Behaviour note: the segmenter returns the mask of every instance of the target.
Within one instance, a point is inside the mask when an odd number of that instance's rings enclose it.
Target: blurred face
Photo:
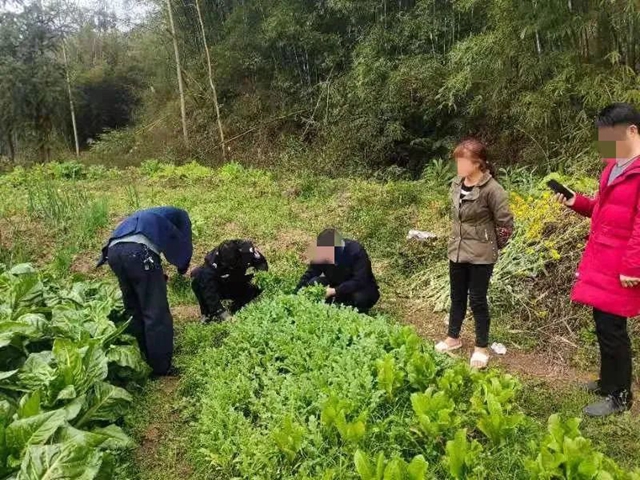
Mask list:
[[[611,127],[602,127],[598,128],[598,148],[602,159],[616,159],[625,160],[630,158],[637,153],[640,137],[638,134],[638,128],[634,125],[629,126],[621,125]]]
[[[475,175],[481,172],[480,165],[474,157],[465,152],[464,154],[455,158],[456,163],[457,167],[457,172],[459,176],[463,178],[467,178]]]
[[[331,246],[318,246],[314,244],[311,249],[310,255],[311,263],[316,264],[335,264],[335,247]]]

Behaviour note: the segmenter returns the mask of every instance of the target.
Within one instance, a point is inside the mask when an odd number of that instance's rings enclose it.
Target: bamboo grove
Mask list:
[[[129,127],[129,131],[103,135],[121,155],[139,148],[156,157],[187,155],[214,163],[231,156],[244,160],[269,152],[304,151],[331,164],[356,165],[374,169],[395,165],[416,174],[431,160],[445,156],[453,139],[470,134],[480,135],[492,144],[498,163],[521,163],[555,167],[569,160],[591,155],[591,120],[596,110],[612,101],[639,102],[638,75],[640,64],[640,7],[637,0],[203,0],[164,0],[149,3],[149,15],[134,27],[124,28],[116,21],[99,23],[95,14],[86,14],[84,22],[33,22],[27,18],[15,34],[16,13],[3,13],[0,31],[1,106],[1,152],[13,157],[17,138],[41,148],[57,135],[70,153],[75,148],[62,52],[63,39],[68,43],[71,90],[78,106],[78,125],[81,130],[90,118],[92,127],[79,135],[82,149],[110,129]],[[109,121],[95,114],[87,88],[98,96],[105,84],[122,88],[116,105],[127,106],[125,114]],[[94,49],[88,38],[99,39],[106,49],[100,62],[102,75],[80,54]],[[47,39],[34,54],[25,53],[29,31],[39,25]],[[31,106],[29,88],[37,89],[41,102]]]

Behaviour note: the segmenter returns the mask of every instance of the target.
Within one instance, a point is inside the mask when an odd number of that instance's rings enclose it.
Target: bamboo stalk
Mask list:
[[[76,156],[79,157],[80,155],[79,141],[78,136],[74,102],[73,101],[70,78],[68,62],[66,52],[66,47],[64,42],[62,42],[62,48],[63,56],[65,67],[66,80],[69,100],[71,115],[75,146]]]
[[[184,142],[188,149],[189,143],[186,116],[186,109],[184,95],[184,91],[180,58],[178,45],[170,0],[166,0],[167,7],[169,18],[170,29],[172,36],[176,63],[176,67],[179,91]]]
[[[223,160],[226,160],[226,147],[224,133],[221,118],[216,88],[214,83],[212,66],[209,48],[208,47],[204,24],[199,4],[199,0],[195,0],[195,4],[201,29],[203,43],[207,61],[209,81],[212,91],[218,128],[221,141],[221,145]]]

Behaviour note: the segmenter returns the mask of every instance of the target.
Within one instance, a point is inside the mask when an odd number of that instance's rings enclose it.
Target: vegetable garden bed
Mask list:
[[[350,309],[327,306],[313,297],[321,292],[307,291],[306,296],[276,295],[245,308],[231,325],[210,327],[229,336],[197,353],[183,378],[183,396],[191,402],[190,412],[197,429],[192,455],[206,478],[229,479],[382,479],[464,478],[491,479],[542,478],[608,479],[640,478],[638,474],[624,472],[612,461],[594,450],[590,442],[580,436],[577,419],[562,420],[556,415],[549,419],[547,435],[537,422],[523,415],[518,405],[519,382],[513,377],[496,371],[478,373],[446,356],[438,355],[417,336],[411,328],[399,326],[382,317],[361,316]],[[193,326],[187,334],[196,349],[200,326]]]
[[[132,447],[132,442],[117,423],[133,398],[124,386],[144,379],[149,372],[134,339],[123,333],[127,325],[121,316],[120,292],[113,285],[94,282],[72,284],[71,288],[64,288],[42,277],[29,265],[19,265],[10,270],[0,270],[0,478],[24,480],[47,479],[106,479],[117,478],[116,452]]]

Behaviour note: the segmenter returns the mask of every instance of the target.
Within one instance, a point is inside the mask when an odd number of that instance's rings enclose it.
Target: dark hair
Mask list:
[[[317,238],[317,246],[339,246],[342,240],[342,237],[338,231],[334,228],[327,228],[320,233]]]
[[[635,125],[640,129],[640,113],[633,105],[626,103],[613,103],[602,110],[596,118],[595,123],[597,127],[612,127],[620,125]]]
[[[460,141],[454,150],[453,155],[456,159],[466,154],[476,160],[476,163],[480,165],[481,171],[490,173],[494,178],[496,175],[495,169],[488,159],[488,154],[486,145],[476,138],[470,137]]]

